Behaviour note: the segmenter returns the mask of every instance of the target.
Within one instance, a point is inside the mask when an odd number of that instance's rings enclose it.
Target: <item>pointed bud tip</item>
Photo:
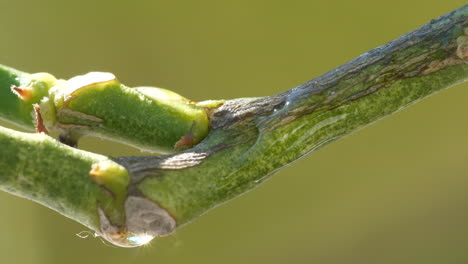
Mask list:
[[[20,97],[21,100],[25,101],[29,100],[32,96],[32,89],[28,87],[24,88],[22,87],[12,86],[11,89],[16,95]]]

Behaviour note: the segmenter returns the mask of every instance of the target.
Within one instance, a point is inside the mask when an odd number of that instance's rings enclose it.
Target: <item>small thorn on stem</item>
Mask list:
[[[11,89],[13,92],[21,98],[21,100],[26,101],[30,99],[32,95],[32,89],[28,87],[24,88],[15,86],[12,86]]]
[[[36,121],[35,128],[36,133],[42,133],[47,134],[49,133],[45,126],[44,126],[42,117],[40,111],[40,106],[37,104],[33,104],[33,107],[35,114]]]
[[[190,130],[187,134],[187,135],[182,136],[179,141],[176,142],[174,148],[177,149],[184,147],[190,147],[194,145],[194,140],[192,131],[195,124],[195,122],[193,122]]]
[[[184,147],[189,147],[194,145],[193,140],[193,136],[190,132],[188,135],[182,136],[180,140],[176,142],[175,147],[175,149],[178,149]]]

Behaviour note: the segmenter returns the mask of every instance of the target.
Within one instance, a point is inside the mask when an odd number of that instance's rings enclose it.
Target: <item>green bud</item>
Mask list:
[[[162,153],[171,153],[182,147],[189,147],[199,143],[209,132],[209,122],[205,105],[201,106],[169,90],[151,87],[130,88],[120,83],[112,73],[92,72],[85,75],[75,77],[67,81],[61,80],[55,82],[55,86],[49,90],[49,100],[43,100],[44,109],[44,122],[49,129],[59,130],[63,134],[84,135],[93,135],[126,143],[148,151]]]

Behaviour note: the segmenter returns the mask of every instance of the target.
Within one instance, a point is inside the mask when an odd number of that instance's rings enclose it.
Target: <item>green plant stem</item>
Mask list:
[[[0,127],[0,189],[38,202],[75,220],[94,230],[100,235],[117,245],[125,247],[139,246],[151,238],[172,232],[175,227],[175,223],[171,216],[157,205],[150,201],[141,197],[128,197],[128,188],[130,181],[130,176],[124,167],[104,156],[80,150],[67,146],[44,134],[36,134],[24,133]]]
[[[142,234],[148,233],[149,227],[142,227],[137,211],[154,212],[150,222],[163,224],[151,226],[159,232],[152,232],[152,236],[166,234],[191,221],[208,210],[257,186],[275,172],[294,161],[335,140],[436,92],[468,80],[467,49],[467,5],[440,18],[383,46],[370,51],[354,60],[302,85],[277,95],[267,97],[230,100],[210,113],[210,133],[201,143],[185,151],[165,156],[125,157],[118,158],[114,161],[123,166],[130,176],[125,192],[121,187],[124,181],[111,188],[109,192],[125,195],[125,202],[115,198],[110,199],[115,204],[104,210],[104,214],[93,205],[86,205],[97,211],[100,222],[97,231],[116,244],[122,245],[122,233]],[[14,145],[26,135],[0,129],[0,157],[4,160],[12,153],[25,153],[32,143]],[[67,192],[76,177],[83,177],[99,187],[93,187],[97,193],[107,189],[107,180],[98,180],[88,175],[93,175],[92,163],[83,163],[83,169],[63,178],[63,192]],[[45,151],[38,149],[36,158],[27,167],[40,172],[35,177],[44,177],[46,185],[55,185],[54,180],[39,170],[42,163],[49,163],[53,158]],[[10,168],[8,173],[0,176],[18,180],[20,159],[11,159],[0,166]],[[94,228],[73,213],[74,203],[65,202],[60,206],[72,208],[61,212]],[[72,158],[61,159],[60,168],[72,163]],[[36,197],[28,196],[44,204],[50,203],[39,198],[48,194]],[[45,139],[40,136],[27,136],[36,138],[40,141]],[[120,214],[110,212],[118,212],[118,207],[125,212]],[[75,153],[82,152],[66,149]],[[44,187],[44,192],[51,191]]]
[[[298,87],[275,96],[253,99],[241,99],[229,101],[215,111],[211,119],[211,130],[207,139],[189,151],[168,157],[128,158],[118,159],[139,180],[135,187],[172,213],[180,224],[187,223],[210,208],[253,188],[278,170],[305,155],[335,140],[438,91],[467,80],[468,76],[468,67],[465,60],[457,55],[458,44],[457,39],[464,35],[468,5],[439,19],[384,46],[371,51],[356,59],[324,75]]]
[[[94,230],[99,230],[100,223],[97,212],[97,201],[101,199],[106,206],[111,204],[103,201],[107,198],[106,191],[88,176],[93,165],[110,159],[100,155],[83,151],[69,147],[44,134],[35,134],[23,133],[0,127],[0,166],[1,170],[0,189],[38,202],[76,220]]]
[[[33,129],[34,127],[33,109],[32,104],[38,103],[47,92],[47,91],[53,84],[48,80],[43,80],[41,81],[35,80],[34,75],[22,72],[6,66],[0,65],[0,119],[12,122],[26,129]],[[14,94],[11,89],[12,86],[19,87],[34,86],[36,91],[35,95],[29,100],[21,100],[20,97]]]
[[[207,112],[211,105],[195,103],[173,92],[164,89],[149,87],[130,88],[122,84],[111,73],[92,73],[67,80],[56,80],[51,74],[29,74],[4,66],[0,65],[0,117],[29,129],[34,127],[35,121],[32,104],[39,104],[44,126],[50,131],[59,131],[61,141],[70,145],[76,146],[79,138],[83,135],[94,135],[121,142],[152,152],[163,153],[172,153],[183,147],[189,147],[200,142],[208,133],[208,122]],[[12,87],[31,90],[30,94],[26,100],[12,92]]]

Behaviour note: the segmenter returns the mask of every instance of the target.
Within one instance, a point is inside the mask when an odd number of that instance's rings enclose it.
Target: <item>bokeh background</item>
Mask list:
[[[468,121],[467,112],[468,84],[463,84],[438,94],[339,141],[303,159],[280,172],[257,189],[213,210],[171,236],[155,240],[150,246],[134,249],[122,249],[107,245],[97,238],[79,238],[75,234],[88,229],[38,204],[0,192],[0,263],[74,264],[91,263],[322,263],[468,263]],[[277,93],[300,84],[340,65],[372,48],[383,44],[437,17],[465,4],[464,0],[433,0],[273,1],[240,0],[234,1],[88,0],[74,1],[52,0],[0,0],[0,63],[30,72],[46,71],[64,79],[90,71],[109,71],[115,73],[121,81],[131,86],[150,85],[168,88],[194,100],[263,96]],[[88,138],[80,146],[85,149],[109,155],[141,155],[140,151],[118,144]]]

